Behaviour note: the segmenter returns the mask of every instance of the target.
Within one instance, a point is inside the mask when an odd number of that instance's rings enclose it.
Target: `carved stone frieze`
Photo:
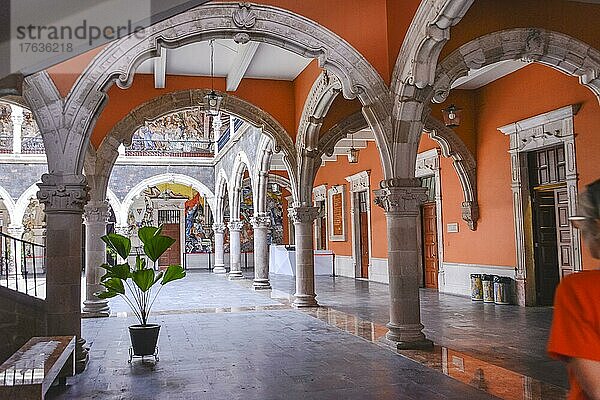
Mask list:
[[[222,234],[224,233],[226,229],[226,225],[223,223],[214,223],[212,226],[214,232],[217,233]]]
[[[416,186],[389,186],[381,189],[375,190],[375,204],[376,204],[384,209],[386,213],[397,214],[409,216],[419,216],[420,205],[427,200],[427,188]]]
[[[82,175],[67,175],[43,174],[41,178],[42,182],[38,183],[39,191],[37,194],[39,201],[45,205],[44,209],[45,213],[78,213],[82,214],[84,210],[84,205],[89,201],[89,188],[86,183],[86,178]]]
[[[241,231],[244,225],[244,222],[240,220],[230,220],[227,225],[230,231]]]
[[[350,186],[350,192],[358,192],[366,190],[369,190],[370,186],[370,171],[362,171],[344,179],[349,182]]]
[[[258,214],[251,218],[251,222],[254,229],[267,228],[271,227],[271,219],[269,215],[267,214]]]
[[[108,223],[108,220],[110,215],[109,210],[109,206],[107,201],[91,201],[84,206],[84,212],[83,217],[86,224],[102,223],[104,224]]]
[[[257,18],[256,14],[252,9],[250,3],[240,3],[239,8],[234,11],[232,17],[233,22],[237,27],[245,29],[249,29],[253,27],[256,23]]]
[[[310,206],[299,206],[295,207],[288,208],[289,218],[292,223],[312,223],[317,217],[319,213],[319,208]]]

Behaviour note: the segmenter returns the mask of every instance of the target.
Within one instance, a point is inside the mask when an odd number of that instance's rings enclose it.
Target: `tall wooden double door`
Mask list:
[[[423,254],[424,276],[424,284],[426,288],[438,288],[438,281],[439,259],[438,252],[437,229],[437,225],[436,206],[435,202],[424,203],[422,207],[422,234]]]

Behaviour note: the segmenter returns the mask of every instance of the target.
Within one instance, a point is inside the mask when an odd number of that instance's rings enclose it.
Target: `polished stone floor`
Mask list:
[[[501,365],[486,361],[505,358],[510,365],[512,353],[518,353],[521,340],[516,340],[514,327],[491,321],[520,312],[518,308],[486,309],[481,305],[472,305],[468,299],[425,292],[423,318],[429,336],[442,345],[429,352],[408,352],[398,355],[379,344],[378,338],[386,332],[383,323],[387,321],[387,286],[343,278],[318,277],[317,288],[322,308],[301,311],[290,309],[288,300],[294,283],[287,277],[273,276],[274,291],[255,292],[250,289],[251,281],[230,281],[209,273],[191,273],[180,285],[167,286],[155,306],[154,322],[161,323],[160,362],[134,360],[130,366],[126,361],[129,342],[126,327],[135,322],[120,302],[113,302],[113,317],[100,319],[85,319],[82,324],[83,334],[90,346],[90,363],[85,373],[70,379],[67,388],[52,388],[47,399],[391,399],[467,399],[492,398],[485,391],[506,399],[564,399],[564,391],[554,391],[539,385],[537,380],[514,372]],[[505,340],[481,335],[483,325],[502,329],[493,334],[501,336],[509,331],[513,341],[507,357]],[[445,339],[458,334],[450,347]],[[519,318],[526,324],[528,314]],[[484,342],[488,339],[496,340],[495,344]],[[474,357],[480,351],[485,357]]]

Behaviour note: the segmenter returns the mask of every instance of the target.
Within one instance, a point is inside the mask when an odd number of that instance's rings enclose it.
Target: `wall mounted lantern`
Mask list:
[[[348,154],[348,162],[351,164],[359,163],[358,162],[359,149],[354,148],[354,141],[353,143],[354,134],[351,134],[351,147]]]

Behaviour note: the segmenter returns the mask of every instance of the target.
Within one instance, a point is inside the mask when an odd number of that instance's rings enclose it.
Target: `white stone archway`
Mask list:
[[[256,182],[253,165],[244,151],[240,151],[236,156],[233,166],[229,182],[229,197],[231,208],[230,210],[231,220],[240,220],[240,206],[241,194],[244,171],[247,170],[251,180],[251,184],[253,200],[253,206],[256,210],[257,197]]]
[[[10,223],[21,226],[22,225],[25,212],[32,198],[37,198],[36,196],[39,188],[36,182],[28,188],[23,192],[15,204],[14,211],[14,216],[15,220]]]
[[[15,209],[16,205],[14,201],[8,192],[2,187],[0,187],[0,199],[3,203],[8,213],[10,221],[10,224],[14,224],[15,219]],[[22,217],[21,219],[21,224],[22,222]]]
[[[171,182],[186,185],[191,187],[206,198],[211,210],[215,210],[215,196],[209,188],[201,182],[191,177],[182,174],[166,173],[148,178],[140,182],[130,190],[121,203],[120,212],[117,218],[117,226],[127,226],[127,222],[128,212],[136,196],[140,194],[147,188],[158,184]]]

